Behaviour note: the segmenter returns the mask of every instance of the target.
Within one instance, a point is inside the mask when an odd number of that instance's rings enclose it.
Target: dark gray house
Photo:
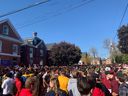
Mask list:
[[[27,38],[29,39],[24,40],[24,42],[21,46],[21,65],[30,66],[36,65],[37,66],[42,66],[46,65],[47,53],[47,49],[45,44],[43,40],[38,37],[37,38],[37,33],[35,32],[34,31],[33,36],[32,38]]]

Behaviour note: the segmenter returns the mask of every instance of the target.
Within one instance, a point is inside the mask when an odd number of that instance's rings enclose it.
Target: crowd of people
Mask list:
[[[106,66],[100,65],[96,65],[76,66],[53,66],[47,67],[49,66],[41,67],[0,67],[0,82],[1,86],[0,91],[0,96],[128,96],[128,68],[123,67],[125,66],[120,65],[116,64],[118,65],[112,65]]]

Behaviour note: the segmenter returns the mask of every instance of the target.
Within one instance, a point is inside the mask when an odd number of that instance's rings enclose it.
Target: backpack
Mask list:
[[[68,96],[67,92],[63,90],[59,89],[58,92],[58,96]]]
[[[45,96],[68,96],[68,94],[64,91],[60,89],[58,89],[58,93],[57,94],[53,91],[52,90],[48,92]]]
[[[69,96],[73,96],[72,90],[71,90],[68,92]]]
[[[112,95],[109,91],[104,84],[100,83],[96,83],[96,87],[100,89],[104,92],[105,96],[112,96]]]
[[[49,91],[49,92],[44,95],[46,96],[55,96],[55,92],[53,91]],[[42,94],[42,96],[43,96],[43,95]]]

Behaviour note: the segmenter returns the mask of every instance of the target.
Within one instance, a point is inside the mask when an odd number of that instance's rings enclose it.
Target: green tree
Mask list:
[[[51,51],[50,54],[49,58],[51,61],[53,66],[54,65],[67,65],[71,64],[71,65],[79,62],[79,61],[81,57],[81,52],[80,48],[76,46],[73,44],[72,44],[65,42],[61,42],[58,44],[54,44],[50,51]]]
[[[119,43],[118,41],[118,47],[122,53],[127,54],[128,54],[128,25],[123,25],[118,31],[118,37],[119,41],[118,39]]]
[[[123,63],[128,64],[128,54],[124,54],[122,58]]]
[[[116,63],[121,63],[122,64],[123,63],[128,64],[128,54],[120,54],[122,55],[117,55],[115,58]]]
[[[123,63],[123,58],[122,60],[123,56],[124,55],[119,55],[115,56],[115,62],[119,64],[119,63]]]

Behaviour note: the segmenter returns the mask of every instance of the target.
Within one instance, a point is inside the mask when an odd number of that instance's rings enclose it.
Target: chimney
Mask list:
[[[33,37],[37,37],[37,32],[33,32]]]

